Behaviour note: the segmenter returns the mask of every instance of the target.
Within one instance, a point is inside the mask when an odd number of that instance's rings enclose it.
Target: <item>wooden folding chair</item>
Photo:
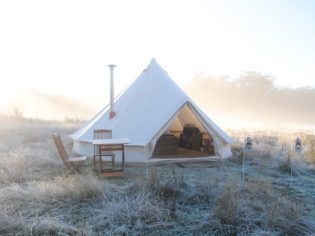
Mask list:
[[[76,172],[81,173],[79,169],[82,165],[87,159],[88,158],[87,156],[75,157],[69,157],[67,152],[66,151],[59,134],[53,134],[53,139],[57,148],[59,154],[64,164],[69,170],[66,176],[76,171]]]
[[[100,157],[99,158],[100,165],[100,169],[102,169],[102,162],[104,163],[107,162],[102,159],[103,156],[110,156],[111,158],[112,169],[114,169],[115,159],[115,154],[111,151],[107,151],[105,145],[101,145],[94,145],[94,151],[93,162],[95,167],[96,161],[96,156]],[[99,130],[94,130],[94,139],[111,139],[112,137],[112,130],[104,129],[97,129]]]

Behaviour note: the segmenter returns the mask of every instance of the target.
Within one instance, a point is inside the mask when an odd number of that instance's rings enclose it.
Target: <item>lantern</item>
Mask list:
[[[295,142],[295,151],[299,153],[300,152],[302,151],[302,143],[300,138],[297,138]]]
[[[245,149],[248,150],[252,150],[253,149],[253,145],[252,140],[250,137],[247,137],[245,140]]]

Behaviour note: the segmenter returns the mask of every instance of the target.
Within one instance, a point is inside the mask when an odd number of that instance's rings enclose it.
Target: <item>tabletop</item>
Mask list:
[[[114,138],[112,139],[94,139],[92,142],[92,144],[96,144],[94,145],[101,144],[126,144],[130,143],[130,140],[127,138]]]

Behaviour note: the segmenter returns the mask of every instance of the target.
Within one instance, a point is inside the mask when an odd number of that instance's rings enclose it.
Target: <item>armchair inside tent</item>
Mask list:
[[[203,137],[198,127],[190,126],[186,125],[183,129],[183,131],[181,135],[180,136],[179,142],[179,146],[185,148],[196,150],[200,150],[202,146],[203,142]]]

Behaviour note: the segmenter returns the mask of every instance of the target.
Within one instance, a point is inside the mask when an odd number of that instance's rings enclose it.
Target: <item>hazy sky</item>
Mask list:
[[[133,81],[148,64],[152,56],[165,68],[176,82],[183,85],[197,73],[202,72],[213,75],[225,74],[235,78],[245,71],[256,71],[274,76],[277,84],[292,87],[315,86],[315,0],[219,0],[215,1],[205,0],[177,1],[163,0],[153,1],[147,0],[77,1],[16,1],[0,1],[0,112],[24,99],[25,90],[33,91],[38,90],[41,94],[59,95],[84,100],[86,104],[101,106],[108,102],[108,84],[109,72],[106,65],[113,63],[118,65],[115,74],[117,93]]]

